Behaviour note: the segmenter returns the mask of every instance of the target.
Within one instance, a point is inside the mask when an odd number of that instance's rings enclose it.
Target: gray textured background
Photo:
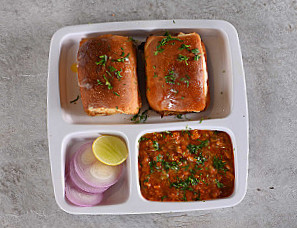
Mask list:
[[[41,2],[36,0],[25,1],[1,0],[0,5],[0,176],[0,227],[157,227],[297,227],[297,139],[297,109],[296,105],[297,83],[297,73],[296,68],[297,56],[297,1],[218,0],[214,1],[201,0],[147,1],[126,0],[118,1],[105,0],[100,2],[71,1],[67,2],[55,0]],[[232,208],[184,213],[111,216],[76,216],[67,214],[59,209],[54,199],[49,162],[46,125],[46,89],[49,46],[51,37],[56,30],[68,25],[114,21],[157,19],[174,19],[222,19],[231,22],[238,30],[241,45],[246,76],[250,122],[250,145],[248,191],[242,203]]]

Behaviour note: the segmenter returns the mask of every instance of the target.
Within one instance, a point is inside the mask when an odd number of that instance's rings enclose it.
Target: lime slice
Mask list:
[[[127,158],[128,154],[127,146],[126,146],[125,142],[118,137],[114,136],[100,136],[93,142],[92,147],[93,152],[96,158],[103,163],[107,165],[115,166],[120,164],[124,162]]]

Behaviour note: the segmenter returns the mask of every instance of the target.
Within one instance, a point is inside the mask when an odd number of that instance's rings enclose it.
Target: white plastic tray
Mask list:
[[[60,208],[69,213],[76,214],[127,214],[184,211],[212,209],[233,206],[239,203],[245,196],[247,185],[248,163],[248,117],[245,79],[239,42],[236,30],[230,23],[224,21],[208,20],[169,20],[167,21],[142,21],[118,22],[71,26],[60,29],[52,37],[49,57],[48,90],[47,98],[48,106],[48,134],[51,168],[55,197]],[[189,114],[186,117],[192,120],[179,120],[175,117],[166,117],[162,118],[151,110],[149,119],[146,123],[136,124],[131,123],[129,115],[121,115],[90,117],[84,113],[80,99],[75,104],[69,102],[79,96],[79,90],[76,73],[71,71],[72,64],[76,62],[76,56],[81,38],[86,37],[92,37],[109,33],[131,36],[140,42],[145,41],[146,37],[152,34],[163,34],[165,30],[172,33],[183,32],[196,32],[200,34],[206,46],[208,58],[208,66],[211,103],[205,112]],[[228,198],[205,201],[191,202],[154,202],[146,200],[141,196],[138,175],[138,140],[144,133],[168,130],[181,130],[187,127],[194,129],[222,130],[230,135],[234,149],[235,175],[235,189],[233,194]],[[115,134],[125,139],[129,150],[129,156],[126,162],[126,168],[120,181],[105,193],[103,204],[93,207],[79,207],[69,204],[65,199],[64,189],[65,185],[65,164],[71,155],[71,151],[87,140],[94,139],[100,134]],[[144,92],[143,83],[144,73],[141,58],[138,58],[140,90]],[[144,95],[142,92],[142,98],[144,105],[143,111],[147,106]],[[200,123],[201,118],[205,119]]]

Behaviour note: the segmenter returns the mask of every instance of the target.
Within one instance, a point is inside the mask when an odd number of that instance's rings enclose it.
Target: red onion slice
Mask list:
[[[87,143],[80,147],[78,152],[74,154],[73,163],[74,169],[80,179],[85,183],[92,187],[97,188],[108,187],[116,183],[120,177],[122,172],[123,164],[116,166],[108,166],[97,160],[92,151],[92,143]]]
[[[85,207],[94,206],[98,204],[102,201],[103,197],[103,195],[102,193],[94,194],[85,192],[74,187],[74,186],[70,179],[67,179],[65,185],[65,195],[68,200],[73,204],[78,206]]]
[[[71,179],[74,185],[78,188],[86,192],[93,193],[102,193],[110,187],[94,187],[89,185],[82,180],[77,174],[74,168],[74,160],[72,159],[69,166],[69,176]]]

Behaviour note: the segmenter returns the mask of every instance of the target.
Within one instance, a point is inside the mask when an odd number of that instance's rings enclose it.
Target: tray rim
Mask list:
[[[249,151],[248,142],[248,115],[246,91],[245,78],[243,67],[241,51],[237,32],[233,25],[228,22],[219,20],[175,20],[175,24],[170,20],[154,20],[152,21],[136,21],[114,22],[101,23],[84,25],[70,26],[59,29],[52,37],[51,42],[49,56],[47,89],[47,119],[49,150],[53,186],[56,201],[60,208],[68,213],[77,214],[134,214],[197,210],[202,210],[234,206],[242,201],[246,193],[247,186],[248,164],[248,155]],[[137,209],[137,205],[129,198],[125,203],[117,205],[102,206],[94,212],[97,207],[84,208],[76,207],[67,204],[62,193],[64,177],[57,169],[62,171],[63,166],[61,156],[63,152],[61,149],[65,137],[72,133],[85,131],[108,132],[115,131],[130,137],[135,137],[130,143],[128,140],[130,154],[135,153],[133,156],[129,156],[131,177],[130,183],[139,174],[133,171],[133,162],[137,163],[134,155],[139,153],[133,149],[135,140],[142,130],[137,131],[139,125],[131,124],[98,125],[72,124],[68,123],[63,120],[60,102],[59,79],[59,58],[53,58],[59,55],[61,42],[65,36],[70,33],[79,33],[87,30],[97,32],[101,26],[110,28],[101,32],[124,31],[133,30],[141,28],[145,30],[152,29],[175,29],[181,26],[185,29],[198,28],[216,28],[226,33],[229,43],[233,42],[234,46],[230,45],[233,88],[233,92],[232,97],[233,101],[230,113],[227,117],[220,119],[213,119],[205,120],[199,125],[194,125],[193,121],[145,124],[145,131],[162,128],[173,128],[177,129],[187,126],[196,126],[194,129],[208,129],[222,127],[228,129],[234,134],[235,138],[239,137],[239,133],[244,133],[240,139],[245,141],[242,144],[243,149],[246,153],[242,155],[243,165],[241,176],[241,182],[240,192],[236,194],[236,198],[232,203],[227,200],[231,198],[207,201],[207,207],[192,207],[193,202],[180,202],[169,203],[167,209],[161,209],[155,206],[148,206],[151,208],[140,211],[133,210],[133,204]],[[242,115],[244,119],[240,122],[239,126],[234,127],[234,119],[238,118]],[[226,205],[219,205],[215,203],[218,201],[225,201]],[[58,155],[60,162],[55,162],[54,159]],[[132,209],[125,211],[125,205]],[[132,188],[131,196],[136,190]],[[149,205],[156,204],[149,201]],[[241,132],[237,129],[242,127]],[[160,203],[164,206],[164,201]],[[236,65],[233,60],[236,60]],[[130,133],[136,131],[136,133]]]

